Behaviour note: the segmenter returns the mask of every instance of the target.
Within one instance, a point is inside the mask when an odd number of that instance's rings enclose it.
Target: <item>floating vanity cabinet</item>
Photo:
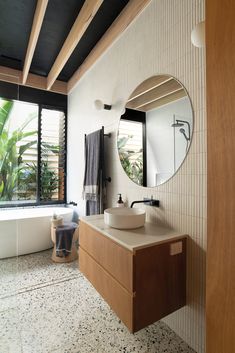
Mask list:
[[[106,301],[131,332],[137,331],[182,307],[186,304],[186,236],[157,226],[147,222],[144,227],[133,230],[119,230],[108,227],[104,223],[102,215],[83,217],[80,222],[79,241],[79,267],[81,271]]]

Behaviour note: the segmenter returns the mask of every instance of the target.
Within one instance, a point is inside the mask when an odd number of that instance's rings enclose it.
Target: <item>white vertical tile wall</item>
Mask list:
[[[117,194],[121,192],[126,202],[152,195],[161,201],[161,209],[154,209],[147,207],[147,219],[152,222],[161,222],[189,235],[187,270],[187,306],[164,319],[167,324],[198,352],[204,352],[204,320],[206,229],[206,135],[204,49],[198,49],[192,46],[190,39],[191,31],[195,24],[204,19],[204,0],[153,0],[133,23],[82,79],[69,97],[68,120],[68,201],[72,200],[78,203],[77,210],[80,216],[84,214],[84,202],[82,198],[82,188],[84,168],[84,134],[95,130],[104,125],[106,132],[112,132],[112,137],[106,141],[107,155],[106,159],[108,175],[112,177],[112,181],[108,188],[108,206],[114,206],[117,199]],[[177,174],[166,183],[156,188],[145,188],[139,187],[130,181],[123,171],[119,161],[116,146],[116,135],[121,110],[128,97],[136,86],[148,77],[162,73],[171,74],[182,82],[186,88],[192,101],[194,113],[194,132],[192,144],[188,156]],[[101,99],[106,103],[113,105],[113,109],[109,111],[96,111],[94,107],[94,99]]]

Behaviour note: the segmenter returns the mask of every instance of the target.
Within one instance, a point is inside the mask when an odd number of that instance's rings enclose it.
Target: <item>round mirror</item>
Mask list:
[[[168,75],[158,75],[150,78],[141,83],[134,91],[129,98],[126,105],[126,111],[121,117],[119,126],[117,142],[119,155],[122,166],[127,175],[132,181],[141,186],[153,187],[162,184],[168,180],[177,172],[184,160],[191,144],[193,128],[193,112],[190,99],[183,85],[173,77]]]

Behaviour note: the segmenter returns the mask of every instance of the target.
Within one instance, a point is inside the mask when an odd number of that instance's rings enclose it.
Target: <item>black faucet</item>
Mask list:
[[[160,201],[158,200],[153,199],[153,198],[150,199],[146,198],[142,199],[144,200],[133,201],[131,204],[131,208],[132,208],[134,204],[139,203],[145,203],[143,204],[156,207],[160,207]]]
[[[77,206],[77,203],[76,203],[72,201],[71,201],[67,204],[70,205]]]

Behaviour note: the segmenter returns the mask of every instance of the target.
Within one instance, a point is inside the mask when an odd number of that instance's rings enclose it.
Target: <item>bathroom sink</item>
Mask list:
[[[109,208],[105,210],[104,211],[104,222],[111,227],[119,229],[133,229],[138,228],[143,226],[145,222],[145,211],[141,209],[135,208],[125,208],[127,207],[121,208],[117,207],[115,208]]]

